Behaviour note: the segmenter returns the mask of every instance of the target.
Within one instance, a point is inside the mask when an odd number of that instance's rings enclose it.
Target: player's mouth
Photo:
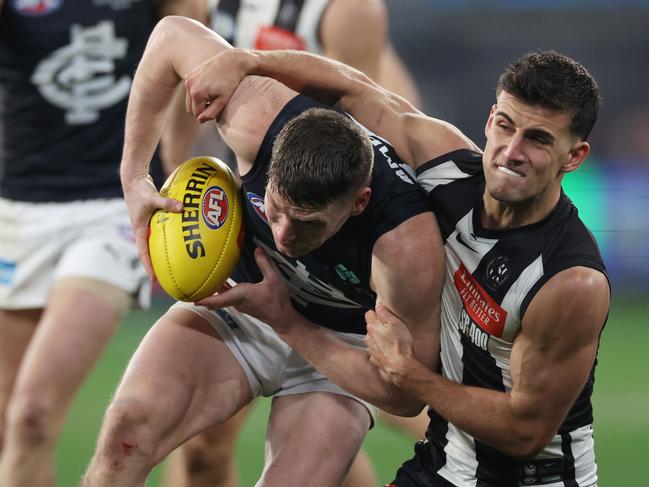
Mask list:
[[[524,177],[524,174],[521,173],[513,170],[505,166],[498,165],[496,166],[499,171],[511,176],[520,177]]]

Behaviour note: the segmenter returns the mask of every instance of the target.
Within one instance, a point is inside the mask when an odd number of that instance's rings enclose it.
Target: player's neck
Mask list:
[[[520,227],[536,223],[547,217],[557,205],[561,193],[559,188],[559,191],[544,195],[519,202],[506,202],[497,200],[492,197],[486,192],[483,197],[483,206],[481,216],[481,224],[485,229],[500,230]]]

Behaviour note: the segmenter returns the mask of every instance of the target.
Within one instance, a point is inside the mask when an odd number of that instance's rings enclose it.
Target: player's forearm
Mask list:
[[[556,433],[556,428],[550,426],[535,414],[535,405],[512,394],[478,387],[462,385],[449,380],[431,371],[418,362],[409,359],[397,377],[392,376],[392,380],[401,387],[422,400],[447,420],[465,432],[507,454],[522,458],[532,456],[545,446]]]
[[[165,174],[169,174],[181,163],[191,157],[194,144],[198,135],[199,127],[194,118],[185,110],[185,92],[183,87],[179,86],[176,92],[161,138],[160,144],[161,148],[160,153]]]
[[[163,20],[155,27],[134,77],[126,115],[124,146],[120,171],[123,183],[142,175],[148,174],[148,167],[164,127],[166,110],[173,97],[175,87],[181,81],[174,69],[173,60],[170,55],[174,52],[166,47],[169,42],[168,22]]]
[[[280,334],[285,341],[297,351],[301,356],[332,381],[342,388],[355,395],[392,414],[404,416],[414,416],[420,412],[424,404],[421,400],[386,381],[381,375],[378,369],[370,363],[367,351],[353,346],[343,341],[324,328],[318,326],[301,317],[299,326],[294,326],[289,334]]]
[[[355,98],[377,86],[372,80],[360,71],[337,61],[313,54],[299,51],[240,51],[241,64],[245,73],[266,76],[276,79],[294,90],[307,94],[327,103],[334,103],[346,99],[351,106]],[[349,106],[343,107],[349,111]]]

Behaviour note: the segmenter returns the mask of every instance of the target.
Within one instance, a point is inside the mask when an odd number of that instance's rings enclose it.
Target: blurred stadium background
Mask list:
[[[605,103],[592,138],[593,154],[583,169],[565,179],[565,187],[600,243],[613,282],[614,298],[608,325],[603,333],[595,394],[596,436],[601,486],[647,486],[643,460],[649,435],[649,395],[646,345],[649,341],[649,115],[649,1],[623,0],[387,0],[391,13],[391,28],[396,47],[414,73],[423,95],[424,112],[457,124],[479,144],[484,143],[483,125],[493,100],[495,79],[506,64],[523,52],[536,49],[555,49],[572,56],[587,66],[600,83]],[[75,486],[92,450],[103,411],[131,352],[168,303],[161,295],[152,310],[131,313],[75,402],[58,451],[58,476],[61,486]],[[252,485],[260,472],[268,401],[260,401],[247,424],[238,447],[242,486]],[[381,424],[368,435],[366,447],[376,464],[381,482],[389,482],[396,467],[411,454],[411,442]],[[159,486],[159,473],[153,474],[149,485]]]

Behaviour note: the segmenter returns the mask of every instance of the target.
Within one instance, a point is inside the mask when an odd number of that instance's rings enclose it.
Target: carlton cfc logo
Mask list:
[[[213,186],[206,190],[202,200],[202,214],[205,224],[212,229],[218,229],[224,224],[228,216],[228,210],[229,208],[227,196],[224,190],[218,186]]]
[[[62,0],[13,0],[12,3],[15,10],[23,15],[38,16],[47,14],[57,9],[61,6]]]

